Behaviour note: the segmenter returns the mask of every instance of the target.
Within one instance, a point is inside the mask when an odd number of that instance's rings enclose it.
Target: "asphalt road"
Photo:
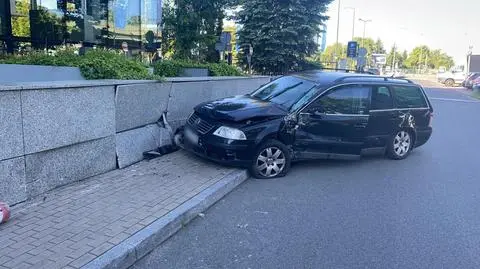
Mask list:
[[[480,268],[480,147],[480,103],[454,90],[433,89],[428,92],[434,107],[434,135],[425,146],[414,150],[407,160],[394,161],[378,157],[365,158],[360,161],[319,161],[295,164],[287,177],[273,180],[249,180],[224,198],[206,212],[204,218],[198,217],[185,228],[136,264],[133,268],[354,268]]]

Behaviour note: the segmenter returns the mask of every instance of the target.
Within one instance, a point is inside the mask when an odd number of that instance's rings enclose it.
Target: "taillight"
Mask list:
[[[433,113],[434,112],[430,112],[429,115],[429,127],[432,127]]]

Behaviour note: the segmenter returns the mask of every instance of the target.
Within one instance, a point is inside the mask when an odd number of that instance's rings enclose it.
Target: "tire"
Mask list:
[[[389,142],[387,150],[387,156],[392,159],[397,160],[405,159],[410,153],[413,148],[414,139],[412,133],[407,130],[403,129],[400,130],[392,136]]]
[[[276,140],[268,140],[259,146],[256,151],[249,169],[252,176],[256,178],[263,179],[268,179],[277,177],[281,177],[285,176],[288,172],[290,168],[291,163],[291,159],[290,152],[287,146],[280,142]]]
[[[452,87],[456,84],[455,83],[453,79],[447,79],[444,84],[446,84],[444,85],[448,87]]]

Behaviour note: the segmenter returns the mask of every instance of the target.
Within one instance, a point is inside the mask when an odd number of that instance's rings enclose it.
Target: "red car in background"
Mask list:
[[[468,89],[472,89],[474,85],[479,84],[480,84],[480,72],[471,72],[467,77],[463,83],[462,82],[462,86],[463,86]]]

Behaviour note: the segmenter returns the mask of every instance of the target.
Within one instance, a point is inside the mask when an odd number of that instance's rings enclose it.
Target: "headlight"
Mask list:
[[[213,133],[214,135],[225,138],[235,140],[246,140],[246,135],[242,131],[237,129],[224,126],[221,126]]]

